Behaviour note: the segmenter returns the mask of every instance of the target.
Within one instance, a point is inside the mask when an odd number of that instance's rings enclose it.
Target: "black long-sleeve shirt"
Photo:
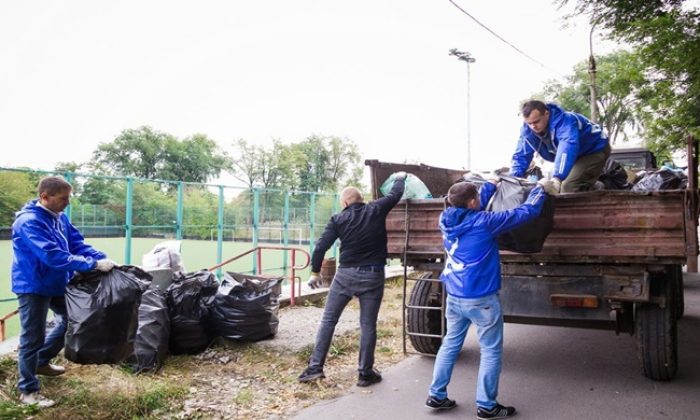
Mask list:
[[[389,194],[369,203],[352,203],[339,213],[332,216],[321,236],[317,241],[312,255],[311,266],[312,272],[319,273],[324,255],[336,239],[340,239],[339,267],[350,267],[372,265],[385,265],[387,256],[387,235],[385,223],[388,213],[400,200],[403,194],[405,186],[405,179],[395,181]]]

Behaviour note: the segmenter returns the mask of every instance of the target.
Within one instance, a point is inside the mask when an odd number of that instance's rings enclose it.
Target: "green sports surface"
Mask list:
[[[215,265],[217,261],[217,241],[187,240],[182,240],[182,257],[187,271],[195,271]],[[1,240],[0,245],[0,300],[14,299],[15,295],[11,291],[11,283],[10,276],[12,257],[12,246],[10,240]],[[125,238],[87,238],[85,241],[97,249],[106,253],[108,257],[121,264],[125,262]],[[262,268],[264,273],[274,275],[283,275],[284,253],[288,254],[288,266],[291,266],[291,253],[277,250],[262,250]],[[140,265],[142,256],[149,251],[158,243],[164,239],[142,238],[132,238],[131,251],[131,264]],[[223,242],[223,261],[253,248],[252,242]],[[254,254],[250,254],[223,267],[224,270],[251,273],[253,269]],[[6,322],[6,337],[12,337],[18,334],[19,326],[18,316],[14,316]],[[17,308],[17,302],[13,300],[8,302],[0,302],[0,317],[11,312]],[[306,259],[303,254],[297,253],[298,265],[304,264]],[[296,273],[304,280],[309,273],[309,268]],[[271,244],[259,243],[260,246],[279,246],[279,244]],[[294,247],[309,251],[308,245]],[[332,255],[330,250],[327,255]]]

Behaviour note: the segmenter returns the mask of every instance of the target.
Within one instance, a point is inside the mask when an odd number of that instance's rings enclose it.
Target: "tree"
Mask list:
[[[230,160],[225,152],[219,152],[216,142],[210,139],[205,134],[196,134],[181,141],[174,138],[166,138],[162,158],[162,166],[158,174],[158,178],[163,179],[205,183],[211,178],[219,175],[221,171],[230,167]]]
[[[683,0],[576,0],[576,12],[588,14],[590,22],[607,31],[610,38],[620,40],[635,46],[644,70],[645,85],[636,95],[639,101],[637,109],[644,129],[643,135],[649,147],[658,153],[683,148],[685,144],[685,136],[689,133],[700,135],[700,52],[700,13],[697,7],[685,7]],[[557,0],[563,4],[574,0]]]
[[[255,184],[260,180],[260,160],[261,147],[249,143],[243,139],[239,139],[234,142],[233,146],[236,151],[236,157],[232,161],[231,173],[239,180],[245,183],[248,188],[252,189]]]
[[[162,156],[166,140],[173,139],[170,135],[156,131],[149,127],[143,126],[136,129],[126,129],[110,143],[100,144],[94,154],[95,161],[100,163],[117,175],[134,176],[146,178],[156,178],[162,162]]]
[[[292,144],[286,154],[285,161],[290,162],[289,174],[287,180],[289,188],[312,192],[335,191],[347,184],[351,183],[362,189],[360,180],[363,169],[360,162],[361,158],[356,144],[350,140],[334,136],[324,136],[312,135],[301,142]]]
[[[9,226],[13,224],[15,212],[19,211],[25,203],[36,195],[36,183],[27,173],[6,171],[0,172],[0,226]]]
[[[640,113],[636,111],[639,102],[636,96],[644,85],[645,81],[643,73],[644,69],[637,54],[633,52],[620,50],[598,58],[597,63],[597,104],[600,111],[598,122],[605,130],[614,145],[619,138],[626,142],[639,126],[641,119]],[[586,115],[589,115],[590,107],[588,61],[583,61],[574,66],[574,74],[568,77],[565,84],[554,81],[545,86],[542,96],[545,100],[559,103],[566,109]]]
[[[229,168],[230,161],[227,155],[219,150],[215,142],[202,134],[196,134],[181,141],[172,135],[156,131],[149,127],[144,126],[137,129],[128,129],[123,131],[113,142],[100,144],[94,153],[95,163],[100,164],[111,173],[124,176],[133,176],[151,179],[156,178],[192,182],[205,182],[212,177],[218,176],[223,169]]]

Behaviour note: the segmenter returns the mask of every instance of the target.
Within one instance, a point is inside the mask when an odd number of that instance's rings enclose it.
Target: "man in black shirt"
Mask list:
[[[343,210],[331,218],[320,238],[316,243],[311,262],[311,275],[308,283],[310,287],[315,288],[321,286],[320,267],[325,253],[338,238],[341,242],[338,268],[328,293],[326,304],[317,335],[314,349],[307,368],[299,377],[299,382],[308,382],[325,377],[323,368],[336,325],[347,303],[355,296],[359,298],[361,334],[360,342],[358,386],[368,386],[381,381],[381,374],[373,368],[376,339],[376,325],[378,313],[383,295],[385,279],[384,268],[387,256],[387,235],[385,223],[387,214],[401,199],[405,186],[406,173],[402,172],[395,175],[393,187],[388,195],[366,204],[359,190],[354,187],[346,187],[341,193],[340,199]]]

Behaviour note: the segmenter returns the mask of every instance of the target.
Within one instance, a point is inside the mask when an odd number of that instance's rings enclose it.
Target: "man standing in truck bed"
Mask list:
[[[511,174],[518,177],[524,176],[536,151],[543,159],[555,163],[552,175],[552,184],[549,193],[585,191],[591,189],[602,172],[611,150],[607,136],[603,133],[598,125],[593,123],[580,114],[566,111],[556,104],[550,103],[546,104],[537,100],[529,100],[522,105],[522,113],[524,120],[516,150],[513,156]]]

